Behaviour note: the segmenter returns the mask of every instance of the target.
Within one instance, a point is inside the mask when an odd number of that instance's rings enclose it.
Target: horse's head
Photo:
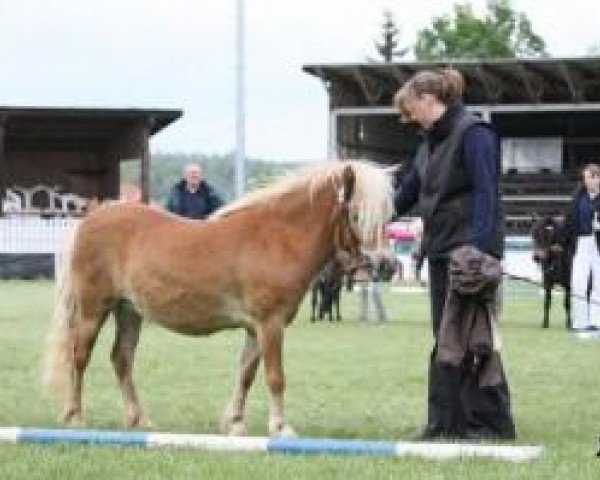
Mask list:
[[[557,248],[559,237],[559,233],[560,225],[551,216],[546,216],[533,221],[531,233],[533,241],[533,260],[537,263],[543,264],[545,262],[551,257],[553,250]]]
[[[393,215],[393,199],[392,177],[385,169],[365,163],[355,162],[344,162],[339,165],[333,182],[337,204],[334,216],[335,225],[334,244],[336,255],[346,269],[350,269],[354,266],[362,264],[363,258],[363,248],[371,249],[374,245],[381,246],[383,228]]]

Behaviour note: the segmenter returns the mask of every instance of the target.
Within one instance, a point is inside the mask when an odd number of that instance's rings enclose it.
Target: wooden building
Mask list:
[[[0,278],[35,278],[41,276],[53,276],[60,261],[63,241],[67,233],[77,221],[76,216],[84,211],[88,199],[113,199],[119,197],[120,178],[120,162],[127,160],[139,160],[141,164],[140,184],[143,199],[149,199],[150,137],[181,117],[181,110],[0,107]]]
[[[141,160],[141,174],[140,183],[144,200],[149,198],[149,175],[150,161],[149,138],[182,116],[182,110],[140,109],[45,108],[31,107],[0,107],[0,198],[4,198],[6,189],[13,186],[28,187],[43,185],[58,187],[61,191],[87,198],[105,199],[118,197],[120,161],[135,159]]]

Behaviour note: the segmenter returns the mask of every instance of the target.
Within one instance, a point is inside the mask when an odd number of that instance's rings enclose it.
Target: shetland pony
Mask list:
[[[68,424],[81,424],[83,377],[98,333],[111,312],[115,318],[116,332],[111,358],[123,398],[126,425],[133,426],[150,424],[138,399],[132,376],[135,351],[143,319],[182,334],[201,336],[225,329],[244,328],[247,333],[240,360],[239,373],[221,425],[231,435],[245,434],[245,402],[261,358],[264,362],[269,399],[268,428],[270,435],[293,435],[294,431],[284,418],[284,375],[282,363],[284,328],[292,321],[311,281],[328,259],[337,254],[350,259],[361,259],[360,246],[374,236],[393,215],[391,176],[382,169],[362,162],[332,162],[256,192],[220,210],[204,221],[182,219],[141,204],[127,203],[99,206],[80,222],[73,233],[60,277],[46,363],[47,381],[62,400],[62,419]]]

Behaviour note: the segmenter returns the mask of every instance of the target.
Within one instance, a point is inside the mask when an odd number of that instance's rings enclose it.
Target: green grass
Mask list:
[[[555,307],[551,330],[541,331],[541,298],[533,288],[511,286],[508,290],[502,324],[505,364],[513,396],[513,405],[520,443],[543,444],[547,453],[537,462],[516,465],[489,460],[426,461],[413,458],[302,456],[210,453],[188,450],[151,450],[112,447],[0,445],[0,479],[171,478],[311,478],[475,478],[599,478],[600,462],[594,457],[600,426],[600,342],[575,340],[563,330],[562,308]],[[410,436],[422,425],[425,413],[426,369],[431,342],[427,299],[423,293],[385,293],[392,323],[381,326],[356,322],[356,294],[344,297],[344,323],[309,325],[305,306],[287,333],[285,348],[287,418],[302,436],[398,440]],[[216,433],[222,408],[230,393],[244,332],[224,332],[208,338],[186,338],[152,325],[145,325],[136,363],[136,377],[142,400],[159,431]],[[39,366],[53,301],[53,284],[41,282],[0,282],[0,425],[57,427],[55,411],[39,390]],[[121,401],[108,359],[113,330],[109,321],[101,335],[87,374],[84,404],[89,427],[121,430]],[[248,413],[249,434],[266,436],[266,394],[260,374],[249,398]]]

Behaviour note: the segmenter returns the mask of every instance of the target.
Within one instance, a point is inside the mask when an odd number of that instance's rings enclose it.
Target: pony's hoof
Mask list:
[[[154,425],[152,421],[148,418],[143,416],[136,417],[127,419],[125,423],[127,427],[132,428],[149,429],[153,429]]]
[[[80,413],[78,412],[69,411],[62,416],[62,421],[67,427],[74,428],[80,428],[86,426]]]
[[[227,434],[229,436],[246,436],[247,432],[245,423],[243,422],[234,422],[232,423],[231,423],[228,429]]]
[[[270,428],[270,432],[271,436],[283,438],[295,438],[298,436],[294,429],[288,424],[281,424]]]
[[[246,426],[244,421],[242,417],[233,415],[229,406],[225,410],[221,418],[220,427],[221,433],[230,436],[242,436],[246,435]]]
[[[295,438],[298,436],[294,428],[289,425],[285,424],[282,428],[279,433],[279,436],[285,438]]]

